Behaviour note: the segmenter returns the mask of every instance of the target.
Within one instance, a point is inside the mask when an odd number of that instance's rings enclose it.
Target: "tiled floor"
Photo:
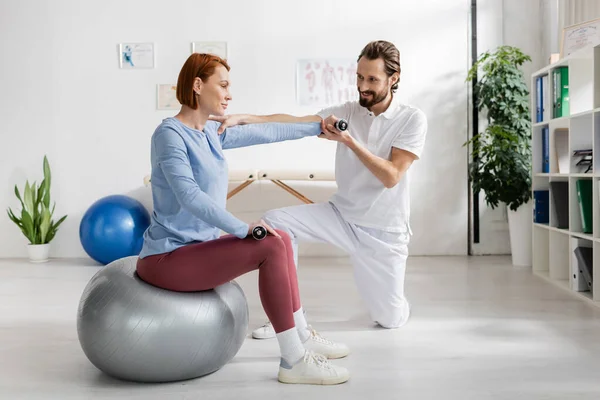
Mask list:
[[[410,258],[406,282],[407,292],[413,308],[410,323],[398,330],[377,329],[370,321],[357,295],[347,259],[302,259],[299,271],[301,291],[310,322],[327,337],[347,343],[353,352],[348,358],[336,361],[350,369],[352,376],[348,383],[332,387],[285,385],[277,382],[278,346],[274,340],[259,341],[248,338],[233,361],[214,374],[190,381],[167,384],[136,384],[117,381],[103,375],[85,357],[77,341],[76,314],[80,295],[87,282],[100,267],[87,260],[53,260],[47,264],[35,265],[22,260],[0,260],[0,399],[15,399],[334,399],[596,399],[600,398],[600,310],[531,274],[528,268],[513,268],[508,257],[418,257]],[[247,294],[251,314],[249,331],[264,321],[257,290],[256,272],[238,279]]]

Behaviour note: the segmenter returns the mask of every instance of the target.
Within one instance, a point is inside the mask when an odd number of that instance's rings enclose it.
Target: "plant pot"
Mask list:
[[[27,248],[28,250],[29,258],[30,262],[37,263],[47,262],[49,257],[50,245],[49,243],[45,244],[39,244],[35,245],[29,244]]]
[[[533,212],[532,201],[529,202],[521,206],[515,211],[508,209],[509,234],[512,258],[512,264],[515,266],[532,266],[532,219]]]

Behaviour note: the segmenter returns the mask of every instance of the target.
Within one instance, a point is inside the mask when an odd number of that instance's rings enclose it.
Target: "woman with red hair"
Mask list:
[[[321,123],[273,123],[246,125],[226,129],[223,133],[216,133],[221,123],[209,120],[209,116],[223,116],[231,97],[229,90],[229,66],[225,60],[213,55],[194,53],[184,64],[177,81],[177,99],[183,106],[178,114],[162,121],[153,134],[151,142],[151,177],[154,207],[150,226],[144,234],[144,243],[137,265],[137,272],[141,279],[155,286],[174,291],[200,291],[214,288],[258,268],[259,293],[262,305],[275,330],[281,353],[278,380],[285,383],[312,384],[337,384],[349,380],[347,369],[330,364],[327,359],[345,357],[349,352],[348,347],[325,339],[307,325],[300,301],[296,271],[290,238],[285,232],[273,229],[261,220],[250,224],[244,223],[225,209],[228,183],[228,167],[222,150],[320,135]],[[264,231],[270,233],[265,237],[260,236]],[[221,230],[228,234],[220,237]]]

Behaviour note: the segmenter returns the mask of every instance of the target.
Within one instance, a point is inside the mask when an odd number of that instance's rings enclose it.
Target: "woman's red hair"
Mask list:
[[[229,72],[230,68],[225,60],[215,55],[202,53],[194,53],[188,57],[181,70],[177,81],[176,98],[180,103],[196,110],[198,106],[198,101],[193,89],[195,78],[200,78],[204,83],[213,74],[217,65],[222,64]]]

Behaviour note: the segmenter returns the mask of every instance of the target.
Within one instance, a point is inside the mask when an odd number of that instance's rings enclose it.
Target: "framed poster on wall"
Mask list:
[[[155,60],[154,43],[121,43],[119,46],[119,65],[121,69],[151,69],[155,67]]]
[[[226,60],[228,56],[227,42],[192,42],[192,53],[202,53],[213,54],[218,56]]]
[[[593,20],[563,28],[561,40],[561,47],[560,58],[563,58],[580,49],[600,43],[600,18]]]
[[[353,101],[358,99],[358,94],[356,86],[356,73],[357,63],[356,59],[324,59],[302,59],[297,61],[296,70],[296,95],[298,104],[306,106],[316,106],[320,107],[343,103],[349,101]]]
[[[176,97],[176,84],[157,84],[157,109],[162,110],[177,110],[182,106],[179,102]]]

